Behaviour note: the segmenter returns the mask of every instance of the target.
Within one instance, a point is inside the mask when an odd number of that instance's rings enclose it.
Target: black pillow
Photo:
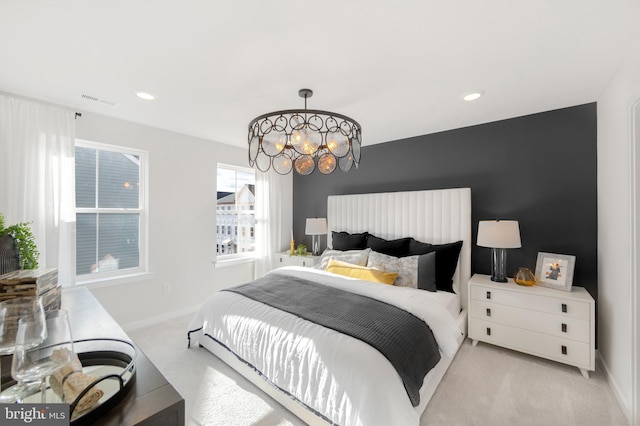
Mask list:
[[[424,243],[419,241],[412,238],[411,239],[409,246],[409,251],[410,255],[416,255],[425,254],[430,252],[433,251],[432,246],[432,244]]]
[[[348,250],[365,249],[366,247],[367,236],[368,234],[367,232],[356,234],[350,234],[346,232],[340,232],[332,231],[332,248],[335,250],[340,250],[344,251]]]
[[[418,289],[434,292],[437,290],[436,279],[436,258],[437,254],[434,250],[433,252],[419,256],[418,261],[417,285]]]
[[[453,276],[455,273],[461,248],[463,243],[462,241],[437,245],[424,243],[414,240],[410,244],[411,255],[418,255],[425,254],[436,251],[436,284],[437,290],[447,291],[453,293]]]
[[[409,248],[412,238],[404,238],[392,240],[386,240],[375,236],[369,233],[366,243],[366,247],[371,249],[376,252],[396,257],[404,257],[409,255]]]

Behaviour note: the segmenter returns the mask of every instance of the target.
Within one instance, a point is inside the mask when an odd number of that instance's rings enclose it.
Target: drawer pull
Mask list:
[[[491,310],[492,309],[488,308],[486,310],[486,316],[490,317],[491,315]]]
[[[564,345],[562,345],[561,350],[563,355],[567,355],[567,347]]]
[[[487,327],[486,330],[487,335],[490,336],[491,336],[491,328]]]
[[[302,263],[303,268],[305,265],[306,267],[306,263],[304,260]]]
[[[567,304],[563,303],[562,306],[562,311],[563,313],[567,313],[568,309],[567,311]]]
[[[487,299],[491,299],[491,292],[489,291],[486,292],[486,297]]]
[[[561,327],[561,331],[565,333],[567,332],[567,324],[563,323],[562,323]]]
[[[283,259],[281,256],[279,259],[280,263],[284,262],[283,261]]]

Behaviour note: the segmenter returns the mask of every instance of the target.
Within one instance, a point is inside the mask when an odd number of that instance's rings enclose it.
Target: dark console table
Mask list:
[[[132,387],[122,399],[93,424],[103,425],[185,426],[185,403],[184,399],[151,362],[141,350],[136,346],[138,353],[136,364],[136,380]],[[86,287],[74,287],[62,289],[62,309],[68,310],[73,334],[75,340],[98,338],[114,338],[132,341]],[[4,356],[2,360],[3,383],[11,377],[4,377],[10,370],[10,356]]]

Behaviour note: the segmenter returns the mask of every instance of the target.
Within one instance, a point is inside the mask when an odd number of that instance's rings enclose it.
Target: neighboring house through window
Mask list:
[[[76,204],[76,274],[80,282],[99,277],[116,277],[146,271],[146,203],[144,194],[147,190],[145,179],[146,174],[147,152],[81,140],[76,140],[75,156]]]
[[[255,239],[253,230],[255,226],[255,174],[254,169],[218,164],[217,173],[217,207],[216,222],[223,232],[218,232],[216,240],[217,250],[217,255],[222,258],[240,253],[251,256],[255,250]]]

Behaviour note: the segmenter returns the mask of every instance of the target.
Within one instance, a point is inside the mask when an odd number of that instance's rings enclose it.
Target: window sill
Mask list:
[[[216,269],[234,266],[242,264],[251,263],[255,263],[255,257],[236,257],[236,258],[217,260],[213,262]]]
[[[121,285],[136,282],[147,280],[153,278],[154,274],[150,272],[137,272],[129,274],[112,277],[104,277],[92,279],[88,279],[77,282],[77,286],[85,286],[90,289],[93,288],[98,288]]]

